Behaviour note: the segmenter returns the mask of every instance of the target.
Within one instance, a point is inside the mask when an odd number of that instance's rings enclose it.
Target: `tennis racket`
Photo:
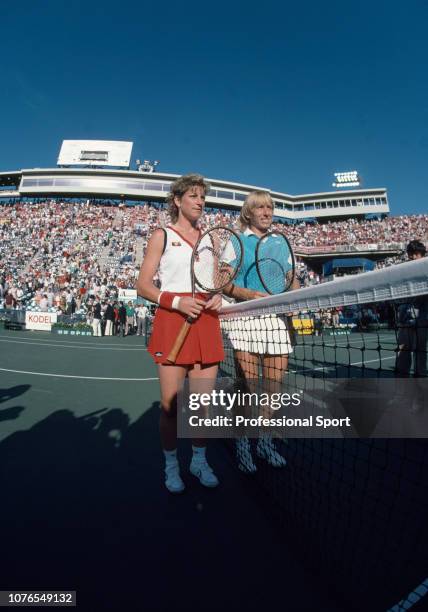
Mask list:
[[[291,286],[293,282],[295,273],[295,260],[292,248],[286,236],[280,232],[270,232],[263,237],[259,241],[256,248],[255,259],[256,267],[258,275],[263,286],[269,294],[278,294],[286,292]],[[293,347],[296,343],[296,338],[291,315],[286,317],[289,336]]]
[[[257,272],[261,282],[266,291],[270,294],[278,294],[283,293],[289,289],[293,282],[295,271],[295,260],[293,252],[289,242],[285,235],[280,232],[270,232],[259,240],[256,248],[255,259]]]
[[[242,263],[243,249],[240,238],[233,230],[223,227],[215,227],[202,234],[194,247],[191,260],[191,275],[192,295],[194,299],[196,285],[201,290],[210,294],[218,293],[231,282],[236,276]],[[171,350],[167,358],[167,362],[174,363],[185,341],[191,326],[195,319],[189,316],[183,324]]]

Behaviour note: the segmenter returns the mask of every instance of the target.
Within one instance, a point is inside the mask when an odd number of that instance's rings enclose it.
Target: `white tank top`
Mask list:
[[[191,280],[191,261],[193,246],[172,228],[165,228],[166,234],[166,247],[159,264],[159,277],[161,284],[161,290],[178,293],[189,293],[192,291]]]

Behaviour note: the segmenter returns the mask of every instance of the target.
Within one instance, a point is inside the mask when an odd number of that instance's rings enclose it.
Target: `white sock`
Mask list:
[[[196,447],[192,445],[193,455],[192,460],[194,460],[199,462],[205,461],[205,459],[206,447]]]
[[[165,461],[166,467],[169,466],[177,464],[177,449],[175,449],[171,451],[165,450],[163,451],[165,456]]]

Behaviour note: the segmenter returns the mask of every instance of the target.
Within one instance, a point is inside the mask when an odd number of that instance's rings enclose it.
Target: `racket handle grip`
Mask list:
[[[191,325],[193,321],[192,317],[188,317],[185,322],[184,322],[167,358],[167,361],[174,364],[176,360],[177,356],[181,349],[185,341],[190,330]]]

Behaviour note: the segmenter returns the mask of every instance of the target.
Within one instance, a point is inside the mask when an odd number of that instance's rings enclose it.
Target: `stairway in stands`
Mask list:
[[[144,257],[144,253],[146,242],[146,238],[142,237],[138,237],[136,241],[135,248],[135,261],[136,265],[140,266],[142,262]]]
[[[106,246],[101,248],[100,250],[98,259],[101,273],[105,273],[104,272],[108,263],[109,257],[109,253],[111,248],[110,246]]]

